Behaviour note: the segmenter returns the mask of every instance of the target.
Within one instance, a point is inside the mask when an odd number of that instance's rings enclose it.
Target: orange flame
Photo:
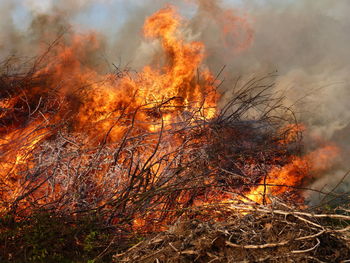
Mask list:
[[[319,173],[327,170],[333,165],[339,153],[339,148],[333,145],[329,145],[312,152],[303,157],[294,156],[288,164],[282,167],[274,167],[259,183],[260,185],[250,191],[246,196],[247,199],[261,204],[264,200],[269,201],[268,195],[276,196],[291,190],[295,187],[300,186],[306,176]]]

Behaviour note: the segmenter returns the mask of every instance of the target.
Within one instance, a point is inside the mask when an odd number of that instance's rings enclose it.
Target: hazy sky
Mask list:
[[[127,18],[127,16],[133,12],[132,10],[146,3],[150,5],[161,1],[155,0],[146,0],[142,1],[138,0],[73,0],[76,6],[81,6],[80,12],[76,14],[71,22],[76,26],[90,29],[97,29],[99,30],[111,27],[111,23],[117,30]],[[60,2],[62,0],[13,0],[9,1],[3,0],[0,3],[0,7],[11,5],[13,22],[20,29],[24,30],[28,27],[32,12],[37,13],[44,13],[49,12],[53,5]],[[185,15],[191,15],[195,10],[195,6],[188,5],[180,11]],[[223,3],[230,6],[238,6],[242,4],[243,0],[224,0]],[[183,1],[169,0],[170,3],[174,3],[183,7]],[[258,2],[262,2],[265,0],[259,0]]]

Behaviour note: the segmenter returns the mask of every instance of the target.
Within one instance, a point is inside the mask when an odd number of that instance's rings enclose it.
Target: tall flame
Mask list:
[[[61,104],[49,113],[42,113],[39,109],[35,113],[39,116],[36,120],[28,122],[25,126],[8,127],[1,130],[2,136],[0,143],[2,169],[0,173],[1,181],[7,185],[10,177],[16,184],[12,183],[8,186],[10,194],[1,194],[2,198],[8,203],[14,202],[19,196],[23,189],[20,166],[25,163],[29,164],[33,150],[42,142],[50,136],[56,133],[57,128],[63,119],[68,119],[71,132],[85,135],[85,140],[91,144],[98,143],[108,134],[108,140],[112,142],[118,142],[130,128],[131,123],[143,132],[149,132],[153,133],[179,122],[186,114],[190,113],[192,118],[201,119],[212,119],[216,113],[216,103],[219,97],[214,87],[215,82],[210,72],[205,69],[199,70],[204,57],[204,45],[199,42],[187,42],[182,38],[180,29],[181,19],[174,7],[170,6],[159,11],[147,19],[144,26],[144,35],[151,40],[155,39],[159,41],[164,52],[163,59],[153,66],[145,66],[142,71],[133,76],[126,74],[117,77],[113,74],[101,75],[92,68],[80,62],[100,46],[95,34],[83,36],[73,36],[70,45],[58,45],[53,50],[54,56],[49,58],[46,66],[35,73],[34,78],[46,77],[45,83],[38,83],[38,87],[31,88],[27,91],[31,96],[34,107],[40,108],[43,98],[47,97],[49,92],[53,92],[56,99]],[[8,100],[1,100],[1,108],[12,109],[21,100],[20,96],[27,96],[26,92]],[[40,123],[39,119],[47,124],[45,128],[37,128]],[[14,140],[21,140],[26,142],[13,145]],[[5,118],[6,112],[0,114],[0,118]],[[10,147],[14,151],[7,151]],[[100,180],[104,176],[99,174]],[[14,195],[13,190],[19,193]],[[48,98],[46,103],[50,105]]]

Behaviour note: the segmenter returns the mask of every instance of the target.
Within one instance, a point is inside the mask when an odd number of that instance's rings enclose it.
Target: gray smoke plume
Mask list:
[[[332,171],[315,181],[311,187],[327,192],[335,187],[350,167],[349,153],[350,139],[350,79],[349,75],[350,69],[350,52],[348,45],[350,38],[350,20],[348,14],[350,10],[350,2],[345,0],[335,1],[326,0],[316,1],[306,1],[292,1],[282,4],[277,1],[265,1],[263,5],[251,4],[247,7],[249,13],[254,19],[255,40],[251,48],[237,57],[232,63],[232,67],[238,72],[252,72],[261,70],[265,68],[267,71],[277,69],[279,76],[276,80],[276,90],[284,90],[290,104],[296,103],[295,108],[301,121],[305,123],[307,127],[306,135],[314,141],[330,141],[336,143],[341,149],[341,155],[342,159]],[[350,178],[348,177],[335,190],[339,192],[350,192]],[[324,196],[314,195],[309,195],[312,202],[316,203]]]

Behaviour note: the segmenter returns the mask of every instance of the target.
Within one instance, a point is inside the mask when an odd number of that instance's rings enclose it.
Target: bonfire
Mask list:
[[[207,55],[203,42],[188,41],[182,36],[181,25],[183,21],[174,7],[168,6],[147,18],[143,30],[145,38],[151,41],[157,40],[163,51],[152,63],[138,72],[117,67],[110,74],[102,74],[82,62],[88,53],[98,48],[99,42],[94,35],[74,35],[65,40],[62,34],[35,61],[24,62],[11,58],[2,63],[0,79],[0,184],[0,212],[3,218],[12,218],[1,226],[4,233],[15,224],[35,221],[38,213],[48,213],[66,222],[79,222],[86,217],[98,218],[103,230],[108,228],[109,238],[95,257],[96,262],[111,254],[116,262],[282,262],[292,258],[307,262],[316,262],[349,259],[349,239],[346,235],[350,218],[345,207],[337,214],[308,212],[300,191],[311,176],[330,168],[339,151],[335,145],[325,145],[311,152],[304,152],[302,136],[305,127],[295,117],[290,109],[283,106],[283,98],[272,93],[273,75],[253,78],[243,83],[238,79],[232,86],[228,101],[222,102],[222,69],[213,74],[202,62]],[[9,261],[14,256],[7,252],[14,244],[6,233],[7,244],[0,245],[3,250],[2,258]],[[133,244],[137,236],[150,239]],[[335,246],[334,251],[326,248],[331,244]],[[38,258],[28,256],[34,263]]]

